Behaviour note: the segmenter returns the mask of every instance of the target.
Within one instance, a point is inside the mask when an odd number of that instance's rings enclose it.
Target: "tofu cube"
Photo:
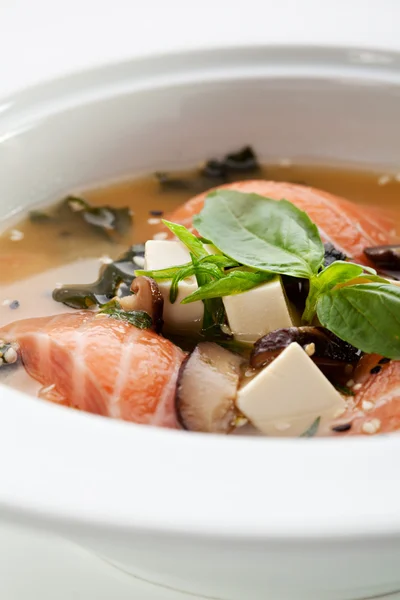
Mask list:
[[[164,326],[164,330],[168,332],[181,333],[197,332],[201,329],[204,311],[204,304],[200,301],[185,305],[179,304],[183,299],[198,289],[197,282],[195,277],[190,277],[180,282],[178,286],[178,295],[175,303],[171,304],[169,297],[171,284],[171,280],[161,280],[157,282],[164,300],[164,308],[163,312]],[[185,264],[191,261],[189,251],[180,241],[148,240],[145,246],[145,270],[158,270]]]
[[[295,319],[292,314],[279,276],[270,281],[243,293],[223,297],[223,301],[229,325],[235,339],[242,342],[253,343],[266,334],[277,329],[292,327]]]
[[[305,432],[315,421],[319,416],[322,420],[335,418],[344,410],[346,405],[344,399],[323,374],[298,343],[292,343],[272,362],[247,383],[238,391],[237,402],[238,408],[251,422],[258,430],[269,436],[298,436]]]

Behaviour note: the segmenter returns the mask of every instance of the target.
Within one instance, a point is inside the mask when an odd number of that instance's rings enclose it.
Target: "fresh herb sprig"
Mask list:
[[[188,275],[183,273],[196,274],[199,286],[198,290],[183,300],[184,304],[199,300],[210,302],[225,296],[249,290],[277,275],[303,278],[309,281],[309,292],[303,317],[306,324],[317,320],[325,327],[347,342],[368,353],[374,352],[390,358],[400,360],[400,288],[381,277],[373,269],[350,262],[337,261],[324,268],[324,247],[317,227],[305,213],[286,200],[277,201],[254,194],[249,194],[228,190],[217,190],[208,195],[203,209],[193,220],[194,226],[202,237],[198,238],[181,225],[165,222],[170,229],[188,248],[192,256],[192,262],[169,271],[168,277],[177,281]],[[205,242],[214,245],[216,254],[210,254],[205,247]],[[158,272],[140,272],[136,274],[147,274],[157,279]],[[165,270],[159,273],[160,278],[166,278]]]
[[[305,213],[285,200],[277,201],[252,194],[220,190],[210,194],[201,213],[194,218],[194,225],[201,235],[207,238],[222,252],[240,263],[259,270],[305,278],[309,279],[310,289],[302,321],[310,323],[317,317],[321,324],[342,339],[365,352],[374,352],[393,359],[400,359],[400,288],[377,275],[373,269],[345,261],[337,261],[323,269],[324,250],[318,230]]]

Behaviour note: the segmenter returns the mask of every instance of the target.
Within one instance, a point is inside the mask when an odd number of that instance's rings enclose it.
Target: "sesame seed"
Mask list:
[[[279,422],[274,424],[275,429],[276,429],[279,431],[285,431],[291,427],[290,423],[284,422]]]
[[[362,388],[362,384],[360,383],[358,383],[354,385],[353,388],[354,391],[358,391]]]
[[[379,177],[377,183],[382,186],[385,185],[391,181],[391,177],[388,175],[383,175]]]
[[[335,412],[334,417],[334,418],[338,418],[343,415],[346,411],[346,409],[344,408],[340,408]]]
[[[68,201],[68,206],[72,212],[79,212],[84,210],[84,204],[78,201],[78,200],[71,199],[69,200]]]
[[[369,411],[373,409],[374,408],[374,404],[370,401],[366,400],[364,400],[361,405],[363,411]]]
[[[3,359],[6,363],[11,364],[15,363],[17,361],[18,357],[17,353],[14,348],[10,347],[6,350],[6,351],[3,356]]]
[[[16,229],[12,229],[10,232],[10,234],[9,239],[12,241],[19,241],[23,239],[24,237],[24,233]]]
[[[157,225],[161,223],[161,219],[159,218],[149,218],[147,221],[148,224],[151,225]]]
[[[167,232],[159,232],[155,234],[154,233],[153,238],[155,240],[163,240],[167,239],[168,236]]]
[[[113,259],[110,257],[106,255],[104,255],[100,257],[99,260],[102,264],[109,264],[113,263]]]
[[[381,426],[381,421],[378,419],[372,419],[371,421],[367,421],[363,424],[362,429],[363,433],[365,433],[371,435],[377,433],[379,430]]]
[[[246,378],[251,377],[254,375],[255,371],[254,369],[250,369],[246,370],[246,371],[244,375]]]
[[[315,345],[316,344],[312,342],[312,343],[307,344],[304,348],[305,351],[308,356],[310,357],[314,355],[316,350]]]
[[[232,335],[232,332],[230,328],[227,324],[224,323],[220,325],[221,331],[226,335]]]
[[[346,384],[347,387],[352,388],[355,384],[354,380],[352,379],[350,379]]]
[[[7,306],[12,302],[11,299],[6,299],[2,301],[2,305],[5,306]]]
[[[56,282],[54,287],[57,289],[59,289],[63,287],[63,284],[60,282]]]
[[[237,428],[238,428],[242,427],[248,423],[248,419],[246,417],[242,416],[239,416],[235,418],[233,423],[232,424]]]
[[[41,388],[40,392],[43,394],[45,394],[49,392],[54,390],[55,388],[55,383],[51,384],[42,388]]]
[[[283,158],[279,161],[279,165],[282,167],[288,167],[292,166],[293,163],[291,159],[287,158]]]
[[[18,300],[14,300],[9,304],[9,308],[13,310],[18,309],[20,306],[20,304]]]
[[[142,256],[135,256],[133,260],[136,264],[142,268],[144,267],[145,263],[145,258]]]
[[[377,365],[370,370],[370,374],[377,374],[381,371],[382,367],[378,365]]]
[[[157,217],[161,217],[164,213],[164,211],[160,210],[150,210],[149,213],[152,216]]]

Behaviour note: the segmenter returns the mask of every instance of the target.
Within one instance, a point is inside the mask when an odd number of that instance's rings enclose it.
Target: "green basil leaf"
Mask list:
[[[185,264],[176,266],[163,269],[155,270],[135,270],[135,276],[145,276],[150,277],[156,280],[166,280],[171,279],[179,272],[183,269],[191,266],[191,263],[187,263]]]
[[[354,279],[356,284],[365,278],[365,283],[376,282],[387,283],[387,281],[376,275],[374,270],[354,263],[343,261],[335,261],[322,271],[316,277],[312,277],[310,281],[310,291],[306,301],[306,307],[303,316],[303,320],[309,323],[313,320],[316,310],[316,304],[320,295],[326,293],[340,284],[351,283]],[[368,274],[363,272],[368,270]]]
[[[394,285],[379,283],[366,283],[335,288],[320,296],[317,302],[317,313],[320,323],[345,341],[367,353],[377,353],[392,359],[400,360],[400,288]]]
[[[200,263],[209,263],[218,265],[221,268],[226,269],[240,266],[238,262],[232,259],[221,254],[214,255],[209,255],[200,260]]]
[[[227,275],[219,279],[206,284],[201,287],[182,301],[182,304],[186,304],[200,300],[227,296],[247,291],[261,284],[273,279],[275,275],[264,272],[257,272],[259,273],[240,271],[232,271]]]
[[[177,224],[170,222],[166,220],[163,220],[164,225],[166,225],[170,230],[189,250],[198,260],[208,255],[207,251],[206,251],[202,242],[192,233],[188,229],[182,225]]]
[[[220,325],[225,322],[225,310],[221,298],[203,299],[204,310],[202,326],[202,334],[207,338],[212,337],[221,333]],[[194,268],[194,272],[199,288],[206,285],[211,282],[213,278],[218,279],[224,275],[217,265],[210,264],[208,265],[200,262],[192,253],[191,255],[192,263]],[[205,271],[204,270],[204,266],[212,267]]]
[[[316,434],[318,430],[321,418],[322,417],[317,417],[310,427],[304,432],[298,437],[306,438],[313,437],[316,435]]]
[[[342,261],[335,261],[321,272],[318,274],[316,284],[318,286],[320,293],[323,293],[334,287],[338,284],[347,282],[358,277],[363,274],[364,267],[361,266],[354,263]]]
[[[221,271],[216,265],[204,263],[199,263],[195,265],[192,263],[177,272],[172,279],[170,290],[170,302],[173,303],[175,302],[178,294],[178,285],[180,281],[191,276],[196,275],[197,279],[200,275],[210,276],[218,279],[224,276]],[[198,278],[198,285],[203,285],[202,281],[199,282]]]
[[[214,245],[226,255],[244,265],[260,270],[300,277],[310,278],[313,274],[317,274],[324,261],[324,248],[317,228],[305,213],[286,200],[277,201],[254,194],[248,194],[227,190],[218,190],[208,194],[203,211],[194,217],[193,223],[202,236],[211,240]]]

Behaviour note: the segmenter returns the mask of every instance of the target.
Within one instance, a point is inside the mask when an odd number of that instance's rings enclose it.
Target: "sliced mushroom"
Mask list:
[[[312,359],[324,372],[332,370],[337,372],[345,368],[348,364],[352,365],[358,362],[362,353],[357,349],[351,345],[345,342],[326,329],[321,327],[291,327],[293,328],[280,329],[270,333],[258,340],[254,346],[250,360],[251,367],[258,368],[267,365],[275,359],[286,347],[295,342],[302,346]]]
[[[385,246],[381,246],[365,248],[364,251],[365,255],[378,267],[376,268],[383,269],[393,271],[400,271],[400,245],[387,245]]]
[[[239,415],[235,407],[235,403],[243,361],[240,356],[229,351],[212,342],[201,342],[182,364],[177,383],[176,398],[176,407],[178,419],[184,429],[201,432],[220,433],[228,433],[234,429],[236,420]]]
[[[147,312],[152,319],[153,328],[158,334],[161,330],[163,325],[163,309],[164,301],[161,293],[156,281],[149,277],[143,276],[139,276],[133,280],[130,289],[132,293],[131,295],[118,298],[118,302],[125,311],[137,311],[141,310]]]

